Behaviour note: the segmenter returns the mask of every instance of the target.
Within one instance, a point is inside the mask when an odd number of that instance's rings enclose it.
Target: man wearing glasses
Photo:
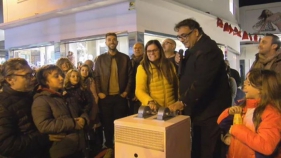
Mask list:
[[[181,61],[178,53],[175,59],[177,63],[181,62],[182,70],[180,81],[180,101],[172,105],[176,108],[178,106],[184,106],[184,114],[190,116],[192,121],[192,128],[193,132],[192,139],[192,158],[221,158],[220,147],[220,129],[216,122],[219,115],[223,110],[231,105],[231,97],[230,88],[228,82],[227,74],[225,70],[225,65],[222,52],[218,47],[215,41],[214,41],[204,33],[198,22],[192,19],[186,19],[176,24],[174,29],[178,35],[178,39],[188,48],[185,53],[185,58]]]
[[[48,157],[48,149],[50,144],[49,140],[48,135],[40,134],[34,125],[33,120],[31,114],[31,106],[33,101],[31,93],[34,87],[35,75],[25,59],[18,58],[10,59],[3,64],[0,69],[0,88],[3,90],[0,94],[0,155],[7,157],[23,158]]]

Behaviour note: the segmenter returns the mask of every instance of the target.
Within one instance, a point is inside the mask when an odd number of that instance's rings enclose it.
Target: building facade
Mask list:
[[[4,12],[8,13],[4,15],[4,23],[0,25],[0,29],[5,29],[5,48],[9,50],[9,57],[21,57],[26,59],[34,66],[40,66],[55,63],[58,58],[63,57],[67,57],[73,53],[74,61],[75,65],[88,59],[93,59],[102,53],[107,51],[104,35],[108,32],[116,32],[118,35],[118,50],[129,55],[133,53],[132,45],[137,41],[146,43],[149,39],[157,39],[161,42],[166,38],[171,38],[176,40],[177,44],[177,50],[185,48],[176,38],[176,33],[173,29],[176,23],[187,18],[193,18],[201,24],[204,31],[218,43],[232,48],[237,54],[232,54],[228,53],[228,58],[233,68],[239,68],[238,59],[240,47],[240,38],[224,32],[216,26],[217,17],[208,13],[194,9],[184,4],[177,0],[172,1],[156,0],[137,0],[133,1],[129,0],[106,0],[108,1],[94,0],[89,1],[83,0],[78,0],[74,1],[68,0],[39,0],[29,0],[18,3],[8,4],[4,4]],[[18,9],[25,6],[29,11],[26,15],[22,14],[22,17],[18,15],[12,15],[8,11],[16,7]],[[230,22],[233,26],[237,26],[235,22]],[[44,5],[48,7],[42,11]],[[34,3],[27,7],[30,2]]]

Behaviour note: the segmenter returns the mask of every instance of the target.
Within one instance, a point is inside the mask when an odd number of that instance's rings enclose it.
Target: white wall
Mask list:
[[[258,49],[258,44],[252,44],[250,45],[241,45],[241,50],[240,59],[244,59],[245,61],[245,75],[247,74],[252,64],[255,60],[255,54],[257,54],[259,50]]]
[[[44,13],[63,8],[73,5],[89,1],[87,0],[29,0],[23,1],[20,3],[17,2],[20,0],[3,0],[3,11],[4,23],[22,19]]]
[[[125,54],[129,55],[129,41],[127,36],[123,36],[125,37],[119,37],[118,40],[118,44],[117,49],[121,52]]]
[[[276,2],[278,3],[271,3],[259,5],[245,6],[240,8],[240,21],[242,29],[248,32],[249,33],[258,33],[258,31],[252,28],[257,22],[259,22],[258,18],[261,14],[264,9],[268,9],[269,10],[273,13],[278,13],[278,11],[281,15],[281,2]],[[281,33],[281,29],[280,32],[274,23],[272,26],[277,30],[275,31],[270,31],[264,32],[266,31],[261,31],[261,33]],[[281,20],[281,17],[278,19]]]
[[[232,53],[234,52],[228,51],[227,54],[227,59],[229,62],[231,68],[235,69],[239,72],[240,67],[239,62],[239,55]]]
[[[130,32],[132,31],[136,31],[136,14],[135,10],[128,10],[129,2],[121,3],[109,6],[81,12],[47,20],[26,25],[12,28],[5,30],[5,48],[8,49],[12,47],[16,47],[45,42],[58,42],[65,39],[79,38],[88,36],[104,34],[111,31],[120,32],[126,31]]]
[[[146,0],[140,0],[136,2],[137,18],[137,31],[143,32],[146,30],[165,33],[167,34],[176,35],[176,32],[174,31],[174,27],[176,23],[187,18],[193,18],[199,22],[203,29],[206,34],[208,35],[218,43],[224,44],[229,46],[239,52],[240,48],[240,39],[238,36],[234,36],[228,33],[224,32],[222,28],[218,28],[216,23],[217,21],[216,17],[210,15],[188,7],[184,5],[178,3],[159,0],[152,0],[154,1]],[[233,23],[232,26],[238,26]]]
[[[229,4],[230,0],[173,0],[175,1],[186,5],[193,8],[200,10],[204,12],[208,12],[211,14],[227,20],[232,22],[236,22],[239,21],[239,0],[233,0],[234,8],[233,6],[234,12],[234,16],[230,11],[230,9]]]
[[[6,40],[5,39],[5,34],[4,30],[0,30],[0,41]]]

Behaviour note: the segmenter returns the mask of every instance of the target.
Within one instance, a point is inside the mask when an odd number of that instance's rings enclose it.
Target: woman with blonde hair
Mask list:
[[[81,109],[83,109],[85,113],[89,113],[92,107],[92,104],[94,104],[94,99],[91,94],[91,92],[87,90],[87,87],[83,85],[82,78],[78,70],[72,69],[70,69],[67,73],[64,82],[64,89],[69,98],[73,99],[80,105]]]

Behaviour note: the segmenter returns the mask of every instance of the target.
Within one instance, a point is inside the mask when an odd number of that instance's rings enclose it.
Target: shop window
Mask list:
[[[72,61],[75,66],[77,66],[78,63],[83,63],[87,60],[93,60],[98,56],[108,51],[108,49],[105,43],[105,39],[100,39],[98,40],[94,40],[84,41],[66,44],[66,48],[67,48],[66,52],[70,51],[71,52],[73,53],[73,61]],[[118,42],[117,49],[121,52],[126,54],[129,55],[129,49],[128,40],[128,36],[121,36],[123,37],[118,37]]]
[[[41,47],[25,49],[14,50],[10,52],[10,58],[18,57],[19,58],[24,58],[28,62],[31,67],[38,68],[44,65],[49,64],[55,64],[56,61],[54,51],[54,46],[48,46],[44,47]]]

